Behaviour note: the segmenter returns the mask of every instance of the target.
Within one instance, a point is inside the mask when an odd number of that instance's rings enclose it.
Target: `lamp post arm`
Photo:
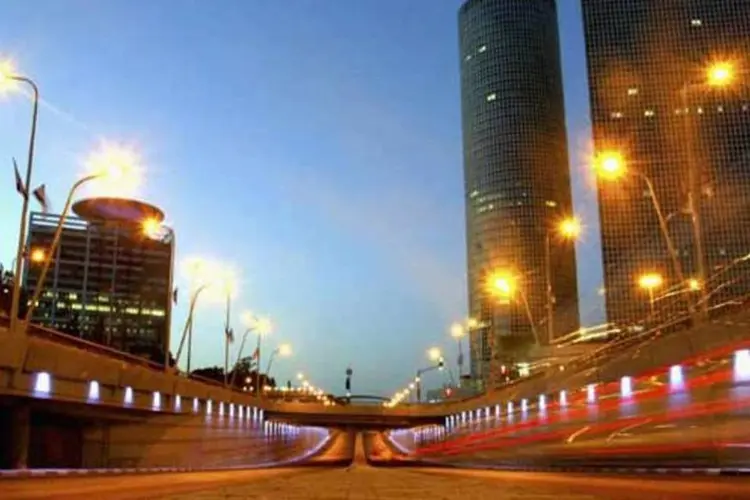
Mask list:
[[[48,255],[44,262],[36,283],[35,290],[25,316],[23,328],[27,327],[38,302],[41,291],[52,261],[55,257],[63,229],[64,223],[71,206],[73,197],[78,189],[84,184],[100,176],[98,175],[88,175],[75,182],[71,188],[56,228]]]

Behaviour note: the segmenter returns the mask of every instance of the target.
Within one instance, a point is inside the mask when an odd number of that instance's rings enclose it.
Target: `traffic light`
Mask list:
[[[444,359],[443,357],[440,357],[438,361],[438,368],[439,370],[443,370],[445,364]]]

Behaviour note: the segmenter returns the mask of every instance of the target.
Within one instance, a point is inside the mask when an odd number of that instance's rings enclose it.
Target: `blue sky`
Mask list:
[[[426,348],[442,346],[453,364],[456,349],[448,334],[449,323],[466,315],[464,214],[456,14],[461,0],[255,0],[130,2],[126,0],[5,0],[0,8],[0,52],[39,83],[45,104],[41,108],[34,185],[46,182],[54,208],[61,209],[67,189],[82,171],[82,159],[102,140],[117,141],[137,148],[147,172],[138,197],[162,206],[179,235],[178,259],[202,255],[229,263],[241,271],[241,287],[234,310],[247,309],[272,316],[276,329],[265,342],[268,349],[286,341],[293,345],[295,356],[275,362],[274,375],[283,380],[302,370],[312,382],[334,392],[343,392],[344,371],[351,363],[356,393],[392,393],[426,363]],[[601,279],[595,194],[581,166],[589,137],[585,60],[578,1],[565,0],[560,15],[575,205],[589,228],[578,254],[583,320],[588,323],[600,322],[604,313],[597,292]],[[5,95],[0,102],[0,162],[6,165],[0,193],[0,261],[8,265],[14,253],[20,201],[14,191],[11,158],[25,159],[30,106],[21,95]],[[219,364],[222,360],[222,307],[206,304],[197,312],[194,365]],[[180,330],[186,313],[183,299],[175,315],[175,330]],[[427,384],[440,384],[437,373]]]

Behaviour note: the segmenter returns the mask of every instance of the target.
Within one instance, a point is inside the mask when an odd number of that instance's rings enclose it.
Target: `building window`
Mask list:
[[[648,109],[644,111],[644,116],[647,117],[653,117],[655,114],[654,110]]]
[[[638,94],[639,93],[639,89],[635,87],[630,87],[632,88],[628,88],[627,93],[628,96],[634,96]]]
[[[478,53],[482,53],[486,51],[487,50],[487,46],[485,45],[479,46]]]
[[[495,101],[497,98],[497,94],[495,93],[490,93],[492,94],[488,94],[486,97],[487,102]]]
[[[693,27],[698,27],[702,26],[702,20],[700,19],[691,19],[690,24]]]

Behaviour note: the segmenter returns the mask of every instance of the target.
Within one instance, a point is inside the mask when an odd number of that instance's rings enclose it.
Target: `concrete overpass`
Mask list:
[[[190,379],[168,371],[145,360],[51,330],[32,326],[27,334],[14,333],[0,326],[0,442],[11,444],[0,449],[0,468],[32,466],[37,467],[211,466],[230,465],[250,453],[264,459],[314,444],[321,434],[314,429],[283,435],[274,431],[282,426],[268,425],[267,412],[272,411],[275,422],[305,425],[333,425],[409,426],[425,421],[418,412],[385,408],[381,405],[354,405],[326,407],[321,404],[286,404],[227,389],[215,382]],[[287,443],[282,448],[275,448],[276,441]],[[49,443],[56,443],[57,450],[50,449]]]
[[[28,464],[43,466],[89,466],[116,467],[125,464],[144,466],[191,466],[227,464],[256,452],[264,456],[277,452],[261,444],[270,441],[264,421],[336,427],[343,426],[384,428],[389,427],[408,427],[441,421],[445,416],[478,409],[521,397],[531,398],[588,381],[610,381],[622,376],[677,362],[707,349],[734,341],[747,341],[750,330],[750,313],[745,312],[709,322],[691,330],[655,337],[644,350],[637,346],[617,351],[601,363],[564,372],[544,373],[471,399],[424,405],[400,405],[390,408],[379,405],[340,405],[329,407],[312,403],[290,403],[257,398],[242,392],[231,391],[216,383],[185,378],[140,359],[43,328],[32,327],[26,336],[0,328],[0,441],[12,444],[0,458],[0,468]],[[315,441],[316,433],[293,437],[294,446],[306,446]],[[44,448],[42,441],[71,449],[62,453]],[[75,464],[58,464],[59,456],[75,457]]]

